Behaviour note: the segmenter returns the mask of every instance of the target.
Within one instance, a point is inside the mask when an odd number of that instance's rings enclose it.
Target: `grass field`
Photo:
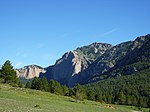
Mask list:
[[[0,84],[0,112],[135,112],[139,109],[136,107],[127,106],[119,105],[114,105],[102,104],[98,102],[94,102],[86,100],[83,101],[79,103],[76,103],[75,100],[69,97],[58,96],[56,95],[44,92],[33,90],[21,88],[18,88],[12,87],[8,85]],[[144,112],[148,112],[148,109],[143,109]]]

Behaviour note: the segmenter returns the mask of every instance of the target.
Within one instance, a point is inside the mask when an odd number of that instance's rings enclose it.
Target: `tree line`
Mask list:
[[[84,99],[92,100],[95,101],[103,103],[108,103],[126,105],[131,105],[141,107],[149,107],[150,109],[150,77],[149,72],[150,74],[150,69],[146,69],[139,72],[135,73],[131,75],[123,76],[114,78],[110,78],[105,80],[82,86],[78,84],[72,88],[69,88],[65,85],[60,85],[60,83],[55,80],[50,80],[50,82],[49,83],[45,77],[41,78],[36,77],[31,81],[26,83],[25,88],[28,88],[48,92],[59,95],[68,96],[75,98],[77,102],[79,102]],[[16,74],[16,72],[11,64],[9,60],[7,60],[3,65],[0,70],[0,82],[3,83],[9,84],[13,86],[22,87],[22,86],[19,79]]]
[[[72,88],[69,88],[65,85],[60,85],[60,83],[58,81],[54,80],[50,80],[50,82],[47,81],[47,78],[44,77],[40,79],[41,78],[35,77],[31,82],[27,82],[25,86],[25,88],[27,88],[39,90],[52,93],[54,94],[66,96],[70,96],[76,99],[77,102],[79,102],[84,99],[86,98],[86,92],[84,88],[79,84],[78,84]]]
[[[82,86],[79,84],[78,84],[72,88],[69,88],[65,85],[60,85],[60,83],[55,80],[50,80],[50,82],[49,83],[45,77],[41,79],[36,77],[34,78],[32,82],[28,82],[25,87],[28,88],[45,91],[48,92],[59,95],[70,96],[76,99],[77,103],[78,102],[81,100],[86,99],[99,102],[101,103],[116,104],[126,105],[142,107],[146,107],[150,108],[150,79],[149,77],[150,69],[146,70],[144,70],[135,74],[131,75],[118,77],[116,78],[112,78],[101,81],[83,86]]]
[[[49,83],[45,77],[41,79],[37,77],[36,76],[33,80],[26,83],[25,88],[27,88],[39,90],[43,91],[48,92],[59,95],[70,96],[76,99],[77,102],[79,102],[79,101],[84,99],[86,95],[85,96],[85,91],[83,87],[82,86],[78,84],[73,88],[69,88],[65,85],[60,85],[60,83],[55,80],[51,80]],[[10,61],[8,59],[2,66],[0,69],[0,83],[10,84],[12,86],[19,87],[23,87],[18,77],[17,78],[17,74],[15,70],[14,70],[12,65]]]

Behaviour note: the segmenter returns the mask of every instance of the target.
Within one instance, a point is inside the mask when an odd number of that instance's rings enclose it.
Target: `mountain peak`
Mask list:
[[[96,47],[97,46],[98,47],[102,45],[103,46],[113,46],[111,44],[99,42],[94,42],[88,46],[92,45]]]
[[[111,44],[96,42],[95,42],[91,44],[86,46],[80,47],[79,47],[74,51],[78,52],[78,54],[87,58],[88,60],[93,61],[95,60],[100,56],[106,52],[104,51],[106,51],[112,47],[112,45]]]
[[[45,73],[47,71],[45,69],[39,66],[35,65],[30,65],[28,66],[24,66],[23,68],[17,69],[16,70],[17,76],[20,77],[25,77],[27,79],[31,79],[35,77],[39,77],[40,72],[41,73]]]
[[[148,40],[149,38],[150,40],[150,34],[146,34],[148,35],[138,37],[134,40],[136,41],[141,42],[144,42]]]

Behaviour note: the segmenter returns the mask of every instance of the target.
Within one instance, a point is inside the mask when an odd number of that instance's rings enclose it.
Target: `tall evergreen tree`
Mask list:
[[[73,97],[75,92],[74,92],[73,88],[69,88],[69,96]]]
[[[99,94],[95,94],[95,101],[103,102],[102,101],[102,96],[99,92]]]
[[[49,86],[48,88],[49,82],[48,84],[47,78],[43,77],[41,80],[41,88],[39,88],[43,91],[49,91]]]
[[[31,87],[31,89],[41,90],[41,82],[39,78],[37,77],[35,77],[32,82]]]
[[[126,97],[126,103],[127,105],[131,105],[132,104],[131,97],[132,96],[128,95]]]
[[[118,101],[116,101],[120,104],[125,104],[126,98],[126,97],[122,91],[120,93],[119,91],[118,97],[117,95]]]
[[[1,69],[0,71],[0,78],[2,78]]]
[[[95,100],[95,96],[97,95],[95,95],[96,93],[96,92],[92,90],[88,90],[90,91],[87,91],[87,96],[88,100]],[[98,99],[98,96],[97,97]]]
[[[62,95],[67,96],[69,95],[69,90],[67,86],[65,85],[63,86],[62,87]]]
[[[84,99],[86,95],[85,96],[85,91],[83,87],[79,84],[77,84],[73,89],[75,93],[76,102],[81,102],[79,101]]]
[[[1,77],[4,79],[4,83],[16,84],[19,85],[20,83],[20,82],[16,74],[16,72],[13,68],[13,66],[12,66],[10,61],[8,60],[7,60],[2,67],[1,72]]]
[[[49,84],[49,88],[51,93],[57,94],[61,95],[62,93],[62,89],[60,83],[55,80],[51,80]]]

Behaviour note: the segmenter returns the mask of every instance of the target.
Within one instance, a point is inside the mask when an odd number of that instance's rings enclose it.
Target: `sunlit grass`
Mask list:
[[[102,104],[98,102],[95,102],[86,100],[79,102],[81,103],[76,103],[75,100],[69,97],[55,95],[47,92],[43,92],[29,89],[20,88],[10,87],[9,85],[5,85],[1,84],[0,87],[0,112],[131,112],[138,109],[137,108],[137,107],[124,106],[120,105],[114,105]],[[147,110],[145,109],[145,111],[149,111]]]

